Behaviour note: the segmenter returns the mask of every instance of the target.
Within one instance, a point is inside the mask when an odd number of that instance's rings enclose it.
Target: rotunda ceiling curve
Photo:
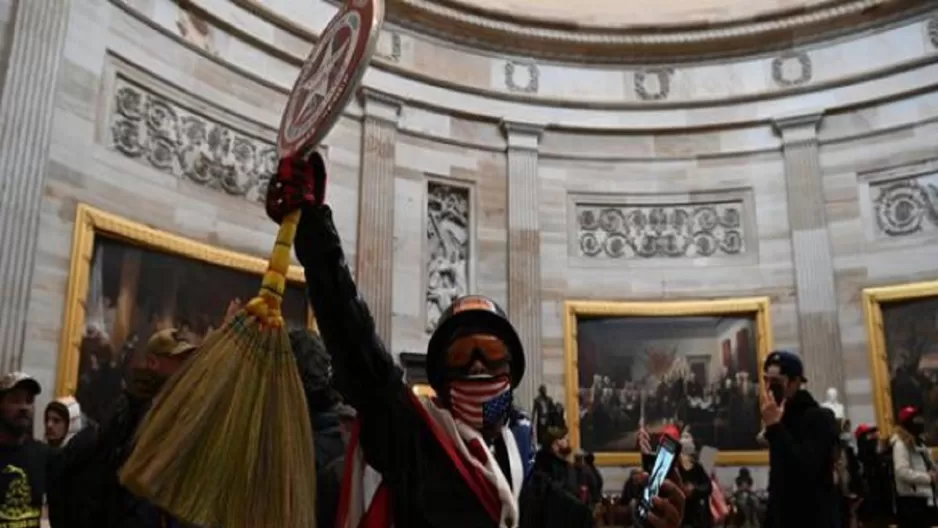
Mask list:
[[[559,0],[388,0],[389,19],[404,27],[463,45],[492,51],[547,59],[610,63],[688,60],[741,55],[788,48],[794,45],[868,28],[903,15],[933,7],[933,0],[695,0],[659,0],[652,3],[642,0],[588,0],[575,3]]]

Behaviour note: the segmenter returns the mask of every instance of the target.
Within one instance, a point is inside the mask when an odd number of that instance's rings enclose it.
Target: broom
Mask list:
[[[144,497],[181,520],[199,526],[220,526],[226,528],[315,527],[315,469],[313,437],[306,407],[306,399],[284,325],[281,307],[292,245],[300,212],[296,211],[284,216],[259,294],[204,342],[197,353],[166,383],[141,424],[133,452],[120,471],[120,482],[136,495]]]

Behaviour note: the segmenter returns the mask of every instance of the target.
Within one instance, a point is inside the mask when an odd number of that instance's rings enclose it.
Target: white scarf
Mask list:
[[[508,456],[512,481],[510,485],[491,451],[484,463],[471,453],[467,445],[476,440],[483,448],[487,445],[479,432],[470,426],[454,418],[449,410],[439,408],[428,397],[421,400],[428,412],[453,440],[462,457],[480,471],[495,487],[502,505],[499,523],[499,528],[517,528],[519,520],[518,500],[523,482],[523,468],[520,453],[514,435],[506,425],[501,432]]]

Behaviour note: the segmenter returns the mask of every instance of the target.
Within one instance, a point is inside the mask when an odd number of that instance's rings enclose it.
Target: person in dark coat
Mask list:
[[[350,438],[351,471],[346,471],[338,523],[357,527],[364,519],[371,526],[418,528],[514,528],[523,523],[525,512],[519,510],[519,496],[533,466],[533,436],[530,420],[512,404],[513,391],[524,375],[525,359],[521,340],[502,309],[488,297],[473,294],[457,299],[441,315],[427,346],[427,379],[437,396],[419,399],[405,382],[401,371],[377,334],[375,322],[349,270],[330,208],[322,204],[326,181],[325,162],[315,151],[309,157],[281,158],[276,176],[272,177],[267,198],[267,213],[278,222],[297,209],[303,210],[296,230],[295,252],[304,269],[308,291],[324,344],[332,357],[333,385],[359,415]],[[363,499],[363,462],[381,474],[381,482],[367,503]],[[674,509],[680,498],[658,503],[656,516],[672,522],[680,516]]]
[[[586,471],[588,471],[592,477],[595,488],[591,489],[592,499],[597,504],[603,500],[604,488],[604,480],[601,473],[595,465],[595,455],[591,452],[587,452],[584,458]]]
[[[684,514],[684,526],[688,528],[712,528],[714,523],[712,512],[710,506],[710,501],[713,488],[712,481],[706,471],[696,458],[696,447],[692,437],[686,435],[680,439],[682,448],[678,465],[678,469],[684,484],[686,498]]]
[[[820,407],[816,400],[803,387],[805,380],[802,363],[796,354],[785,351],[776,351],[769,355],[763,367],[766,382],[761,411],[765,427],[765,438],[769,446],[770,466],[768,491],[769,499],[765,528],[830,528],[839,525],[841,517],[839,495],[834,483],[834,458],[839,440],[839,433],[834,415],[830,410]]]
[[[860,477],[862,484],[862,499],[857,510],[857,517],[862,526],[866,528],[884,528],[889,525],[894,512],[894,476],[891,467],[891,456],[884,456],[884,450],[879,437],[879,431],[877,427],[866,424],[862,424],[856,428],[855,435],[857,443],[857,458],[859,463]]]
[[[317,526],[334,528],[338,511],[347,445],[347,436],[342,425],[341,398],[332,386],[332,376],[331,359],[320,337],[308,329],[299,329],[289,332],[289,338],[305,393],[311,426],[314,433],[315,455],[317,481],[316,492]]]
[[[51,528],[182,528],[186,526],[143,498],[138,497],[121,485],[117,474],[133,448],[136,431],[154,398],[166,382],[196,350],[195,346],[185,340],[181,333],[172,328],[155,333],[141,350],[136,351],[131,362],[126,387],[118,398],[109,419],[98,428],[87,428],[78,433],[65,447],[62,454],[62,483],[56,486],[56,494],[50,495],[49,512]]]

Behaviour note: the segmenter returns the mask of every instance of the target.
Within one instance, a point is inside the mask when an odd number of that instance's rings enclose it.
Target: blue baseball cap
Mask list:
[[[799,356],[793,352],[782,350],[778,350],[771,353],[766,359],[763,365],[763,371],[767,370],[771,366],[778,366],[781,374],[786,376],[791,379],[798,378],[807,381],[804,375],[804,369],[803,364]]]

